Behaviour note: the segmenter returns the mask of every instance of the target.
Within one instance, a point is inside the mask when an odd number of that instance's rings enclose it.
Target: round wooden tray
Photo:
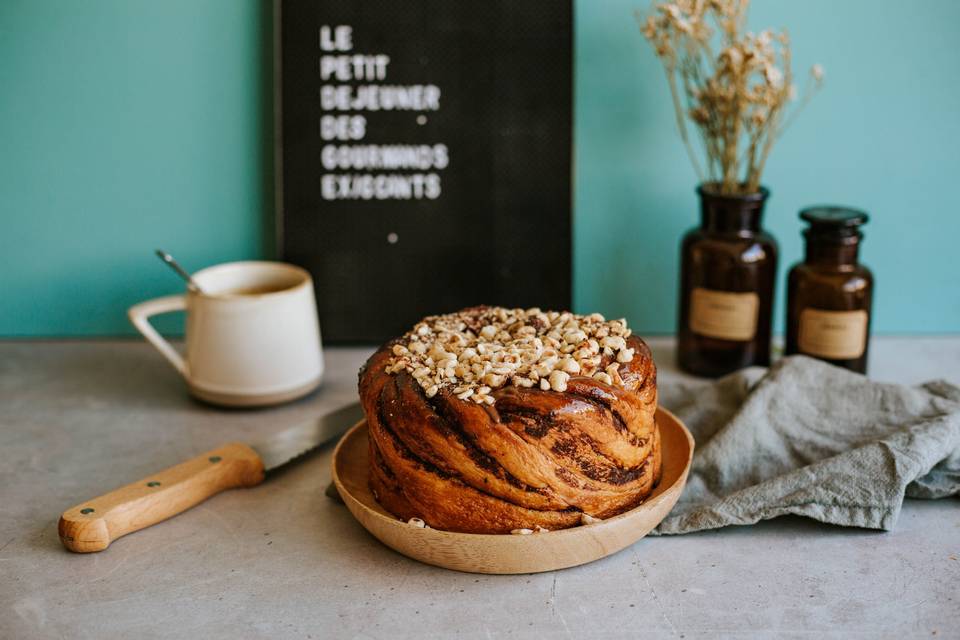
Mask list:
[[[590,525],[530,535],[494,535],[458,533],[418,527],[399,520],[384,510],[374,498],[368,486],[368,448],[366,423],[362,420],[343,436],[334,451],[332,476],[340,495],[353,515],[364,527],[384,544],[405,555],[428,564],[466,572],[497,574],[535,573],[571,567],[603,558],[632,544],[643,537],[663,520],[679,498],[690,468],[694,445],[693,437],[676,416],[663,409],[658,409],[656,417],[661,433],[663,466],[661,481],[647,500],[636,508],[612,518]]]

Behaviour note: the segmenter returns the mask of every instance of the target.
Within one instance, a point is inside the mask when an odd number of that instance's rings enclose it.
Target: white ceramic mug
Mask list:
[[[248,261],[217,265],[192,274],[201,292],[189,290],[187,294],[163,297],[143,302],[130,308],[128,314],[133,325],[182,374],[195,397],[216,404],[234,406],[259,406],[280,403],[303,396],[317,387],[321,380],[324,366],[313,284],[309,273],[298,267],[278,262]],[[148,323],[151,316],[186,309],[186,356],[182,355]]]

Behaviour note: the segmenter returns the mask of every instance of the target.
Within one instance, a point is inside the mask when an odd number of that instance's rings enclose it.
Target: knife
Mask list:
[[[116,539],[174,516],[227,489],[256,486],[261,483],[268,474],[339,436],[364,417],[359,403],[354,403],[321,417],[287,429],[262,442],[249,445],[238,442],[227,444],[126,486],[68,509],[59,519],[58,530],[61,541],[69,551],[84,553],[104,550]]]

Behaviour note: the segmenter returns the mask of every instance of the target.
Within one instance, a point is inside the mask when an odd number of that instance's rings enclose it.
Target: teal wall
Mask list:
[[[177,284],[150,253],[155,246],[166,246],[192,268],[230,259],[269,256],[272,244],[270,3],[250,0],[98,0],[94,1],[6,0],[0,3],[0,298],[0,336],[129,334],[124,309],[138,300],[175,291]],[[960,211],[952,186],[960,174],[960,47],[953,43],[960,20],[960,1],[930,0],[908,4],[874,0],[754,0],[754,27],[790,25],[798,73],[818,61],[827,68],[827,85],[773,152],[765,181],[772,191],[766,224],[781,242],[782,271],[801,254],[797,209],[813,202],[840,202],[866,208],[872,215],[862,256],[878,280],[875,331],[885,333],[960,332]],[[675,133],[668,94],[660,65],[638,32],[631,12],[646,0],[577,0],[575,204],[575,306],[628,317],[643,333],[669,333],[674,328],[678,242],[682,232],[696,222],[695,177]]]
[[[132,333],[124,309],[141,299],[174,292],[178,283],[151,253],[156,246],[168,248],[190,266],[263,255],[270,245],[268,212],[272,209],[271,10],[267,3],[233,0],[0,0],[0,265],[0,335],[91,335]],[[180,326],[167,317],[166,328]]]
[[[776,316],[782,330],[785,272],[803,254],[797,211],[805,205],[827,202],[854,205],[871,213],[860,258],[876,273],[875,332],[960,332],[960,208],[952,186],[960,177],[960,47],[957,42],[960,3],[955,0],[925,0],[909,3],[880,0],[754,0],[750,25],[756,29],[789,25],[798,76],[818,61],[826,68],[826,84],[772,152],[764,181],[772,192],[765,223],[781,244],[781,268]],[[647,332],[671,332],[674,328],[679,237],[697,221],[696,177],[676,133],[668,90],[660,64],[630,18],[631,9],[647,4],[628,0],[582,1],[578,5],[577,37],[576,204],[575,287],[578,308],[596,308],[627,317]]]

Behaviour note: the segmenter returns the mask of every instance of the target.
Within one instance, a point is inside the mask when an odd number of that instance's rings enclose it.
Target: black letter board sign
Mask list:
[[[281,133],[279,210],[281,257],[309,269],[315,279],[322,331],[327,342],[374,342],[400,334],[421,317],[478,304],[569,309],[571,292],[572,1],[568,0],[281,0],[279,7],[280,62],[278,114]]]

